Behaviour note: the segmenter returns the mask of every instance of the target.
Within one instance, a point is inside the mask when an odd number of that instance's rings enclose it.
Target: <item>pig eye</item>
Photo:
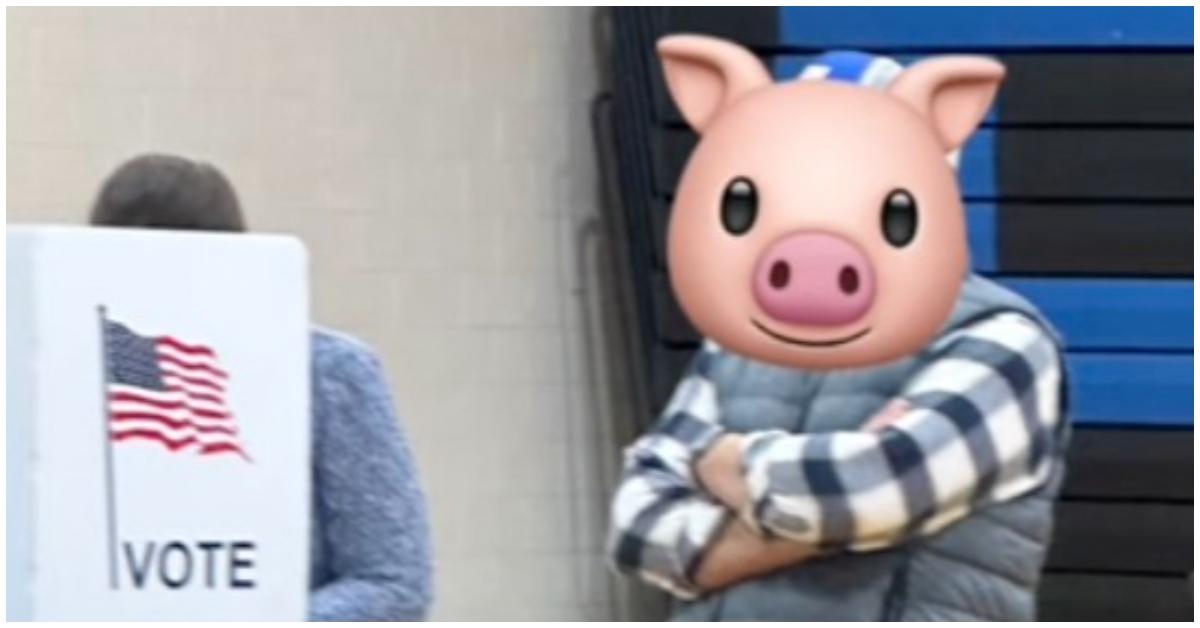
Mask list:
[[[897,189],[890,192],[886,198],[882,208],[881,221],[882,229],[885,239],[892,245],[898,248],[907,245],[915,236],[917,225],[917,207],[915,201],[909,192],[903,189]]]
[[[750,230],[756,220],[758,205],[757,193],[753,183],[746,177],[737,177],[727,185],[723,196],[721,210],[721,218],[724,228],[733,235],[740,235]]]

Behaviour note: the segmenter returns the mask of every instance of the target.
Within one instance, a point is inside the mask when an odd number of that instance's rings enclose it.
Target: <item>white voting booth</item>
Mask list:
[[[59,227],[9,227],[7,233],[7,619],[201,620],[218,619],[304,619],[306,608],[309,551],[310,479],[309,361],[307,267],[304,249],[295,239],[274,236]]]

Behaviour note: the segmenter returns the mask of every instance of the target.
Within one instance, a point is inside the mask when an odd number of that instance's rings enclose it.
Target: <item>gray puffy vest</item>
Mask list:
[[[678,603],[673,620],[1033,620],[1035,616],[1037,583],[1051,533],[1053,504],[1064,472],[1061,448],[1057,453],[1051,481],[1040,490],[1014,500],[984,508],[935,535],[917,538],[890,550],[830,555],[741,584],[695,601]],[[723,426],[736,432],[781,429],[796,433],[858,429],[893,396],[910,376],[930,359],[923,354],[875,368],[818,373],[775,367],[722,352],[709,372],[717,387]],[[967,279],[953,313],[942,334],[1001,311],[1016,311],[1042,324],[1057,339],[1056,333],[1029,302],[995,283],[974,275]]]

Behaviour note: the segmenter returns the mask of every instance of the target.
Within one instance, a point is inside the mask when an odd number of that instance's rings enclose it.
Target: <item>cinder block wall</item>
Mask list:
[[[583,308],[606,304],[577,235],[598,208],[587,104],[595,90],[588,9],[8,9],[7,13],[7,221],[80,223],[101,180],[122,160],[146,150],[174,152],[210,161],[225,171],[239,191],[253,230],[296,234],[310,247],[315,319],[358,335],[377,348],[389,372],[431,501],[436,544],[438,619],[587,619],[613,616],[615,594],[600,556],[606,486],[616,457],[610,404],[593,390],[607,385],[604,347]]]

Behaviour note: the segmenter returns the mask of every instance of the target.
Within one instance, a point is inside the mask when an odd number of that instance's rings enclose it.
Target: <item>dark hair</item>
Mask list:
[[[148,154],[133,158],[120,166],[104,183],[92,209],[89,221],[92,225],[214,231],[245,231],[245,223],[235,191],[223,174],[211,165],[177,156],[161,154]]]

